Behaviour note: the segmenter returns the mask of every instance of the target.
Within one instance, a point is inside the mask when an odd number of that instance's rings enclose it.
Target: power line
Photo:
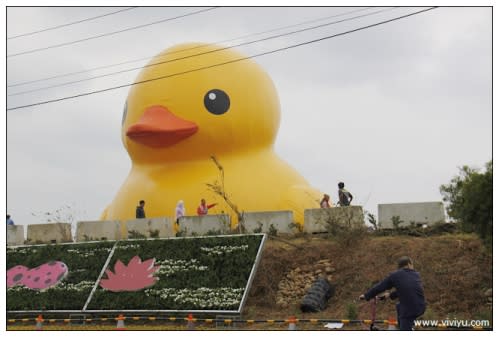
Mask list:
[[[317,39],[304,42],[273,50],[234,60],[190,70],[145,80],[108,88],[75,95],[52,100],[39,102],[31,104],[7,109],[8,110],[13,110],[21,108],[56,102],[60,101],[89,95],[118,89],[131,86],[150,82],[176,76],[220,66],[237,62],[249,59],[274,53],[297,47],[321,41],[340,36],[363,30],[398,20],[422,13],[439,7],[432,7],[427,9],[390,19],[351,30]],[[228,49],[227,47],[222,49]]]
[[[74,44],[95,39],[103,37],[117,34],[133,30],[138,29],[157,24],[189,16],[212,10],[219,8],[220,7],[213,7],[201,10],[185,14],[170,18],[160,20],[146,24],[136,26],[108,33],[98,35],[78,40],[71,41],[63,43],[40,48],[33,49],[13,54],[8,54],[6,58],[22,55],[28,54],[36,52],[60,47]]]
[[[230,39],[221,41],[213,42],[213,44],[220,44],[230,42],[241,39],[245,38],[264,34],[285,29],[316,22],[332,18],[346,15],[367,10],[373,7],[366,7],[364,8],[358,9],[351,11],[333,15],[312,20],[306,21],[296,24],[281,27],[269,30],[251,34],[245,35]],[[52,79],[85,73],[97,70],[109,68],[130,63],[134,63],[140,61],[147,60],[151,58],[156,55],[145,57],[133,60],[126,61],[109,65],[95,67],[80,71],[62,74],[23,82],[7,85],[8,88],[13,87],[39,82]],[[171,53],[172,54],[198,48],[200,47],[193,47],[184,49]]]
[[[395,9],[396,7],[392,8],[384,9],[374,12],[327,23],[294,31],[263,38],[258,40],[250,41],[234,45],[228,47],[224,47],[200,53],[187,56],[145,65],[145,66],[131,68],[123,70],[95,76],[83,79],[61,83],[59,84],[23,91],[7,95],[8,97],[55,88],[100,78],[107,77],[123,73],[141,69],[156,66],[163,64],[194,57],[212,53],[236,47],[239,47],[272,39],[290,35],[327,26],[352,20],[377,14]],[[167,55],[169,56],[178,52],[200,48],[199,46],[195,47],[183,49]]]
[[[401,16],[386,20],[376,23],[354,29],[320,38],[304,42],[257,54],[251,56],[245,57],[212,65],[158,77],[136,82],[103,89],[60,98],[51,100],[38,102],[30,104],[18,106],[5,109],[8,111],[29,107],[47,104],[61,101],[90,95],[114,90],[150,82],[176,76],[183,75],[194,72],[208,69],[234,63],[254,58],[279,52],[298,47],[318,42],[352,33],[371,28],[419,14],[438,8],[439,7],[431,7],[426,9]]]
[[[9,37],[7,37],[7,40],[14,39],[21,37],[23,37],[40,33],[65,27],[89,21],[116,14],[126,11],[138,8],[136,7],[130,7],[128,8],[122,9],[117,11],[97,16],[84,19],[68,23],[55,26],[39,30],[21,34]]]

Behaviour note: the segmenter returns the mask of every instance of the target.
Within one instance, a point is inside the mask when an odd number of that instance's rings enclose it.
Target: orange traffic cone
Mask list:
[[[192,314],[190,312],[187,317],[187,330],[195,330],[194,325],[194,323],[195,319],[194,319]]]
[[[44,319],[43,319],[42,315],[37,315],[39,316],[35,319],[36,323],[35,329],[38,330],[42,330],[43,328],[43,323]]]
[[[388,320],[388,330],[397,330],[396,328],[397,322],[395,318],[391,317]]]
[[[116,318],[117,322],[117,326],[115,330],[126,330],[125,323],[125,317],[121,314]]]
[[[297,330],[296,324],[297,320],[295,316],[291,316],[288,320],[289,323],[288,330]]]

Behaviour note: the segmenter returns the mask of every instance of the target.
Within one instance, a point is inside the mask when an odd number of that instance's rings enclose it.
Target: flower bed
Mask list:
[[[6,302],[8,311],[21,310],[81,310],[87,299],[115,242],[97,242],[95,243],[42,245],[13,248],[7,248],[7,270],[19,265],[34,269],[50,261],[62,261],[67,267],[68,271],[67,276],[54,286],[47,289],[33,290],[21,284],[7,288]]]
[[[264,235],[244,235],[144,240],[130,240],[118,242],[106,268],[106,274],[98,280],[99,276],[112,249],[116,242],[109,241],[77,244],[28,246],[7,249],[7,270],[17,268],[27,275],[41,268],[58,267],[61,271],[55,285],[44,288],[36,288],[28,282],[17,281],[22,277],[13,272],[9,273],[11,280],[7,289],[7,311],[82,310],[90,295],[95,284],[99,283],[86,309],[93,311],[108,310],[112,311],[131,310],[160,311],[198,310],[215,311],[235,311],[239,309]],[[54,280],[46,280],[51,286]]]
[[[160,279],[151,287],[131,292],[113,292],[99,287],[95,293],[87,309],[92,310],[227,310],[233,311],[238,309],[262,240],[263,235],[246,235],[243,236],[207,237],[174,239],[142,240],[130,240],[119,243],[111,260],[110,266],[114,266],[118,260],[127,263],[135,256],[139,255],[142,260],[156,258],[154,266],[162,266],[153,274]]]

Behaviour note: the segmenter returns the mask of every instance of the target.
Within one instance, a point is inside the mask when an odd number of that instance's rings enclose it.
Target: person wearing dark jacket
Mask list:
[[[136,209],[136,217],[137,219],[141,218],[145,218],[146,217],[144,207],[145,206],[145,202],[144,200],[140,200],[139,205]]]
[[[398,262],[398,270],[394,272],[370,289],[364,294],[359,297],[359,299],[368,301],[380,293],[395,287],[396,290],[389,294],[390,298],[393,299],[399,298],[399,302],[396,306],[397,310],[398,322],[400,330],[411,331],[414,325],[414,320],[425,312],[426,306],[424,292],[421,279],[419,273],[414,270],[412,260],[408,257],[401,257]]]
[[[341,206],[348,206],[350,205],[353,198],[353,196],[350,192],[346,190],[344,186],[345,186],[343,182],[339,182],[338,185],[339,190],[338,191],[339,202],[337,203]]]

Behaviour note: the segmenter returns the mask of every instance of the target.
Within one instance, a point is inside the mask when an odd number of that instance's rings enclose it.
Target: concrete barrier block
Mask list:
[[[73,239],[71,231],[71,223],[47,223],[45,224],[31,224],[27,226],[27,240],[29,244],[42,243],[54,243],[69,242],[73,242]]]
[[[423,224],[432,225],[438,223],[445,222],[444,206],[442,202],[417,202],[413,203],[402,203],[380,204],[378,206],[378,221],[382,228],[394,228],[392,217],[399,217],[399,221],[403,221],[397,226],[404,227],[413,224]]]
[[[263,233],[268,233],[271,226],[276,229],[278,234],[281,233],[292,234],[297,232],[298,228],[289,226],[293,223],[293,211],[269,211],[267,212],[243,212],[244,225],[248,233],[254,233],[259,231]]]
[[[172,220],[169,218],[164,217],[160,218],[156,218],[134,219],[126,221],[127,238],[134,238],[134,236],[145,236],[145,238],[157,237],[162,238],[175,236],[175,234],[172,225]]]
[[[185,216],[179,219],[180,232],[187,236],[197,235],[216,234],[222,234],[227,233],[230,229],[230,216],[227,214],[214,214],[216,215],[192,216]]]
[[[116,220],[114,221],[85,221],[77,223],[76,236],[76,242],[89,241],[112,240],[120,240],[121,238],[120,222]]]
[[[304,231],[309,233],[320,232],[327,232],[327,225],[329,221],[333,221],[340,225],[353,226],[358,226],[365,225],[362,206],[346,206],[342,207],[338,207],[311,209],[306,209],[304,212]]]
[[[8,225],[7,228],[7,246],[10,246],[23,245],[25,240],[24,237],[24,226],[20,225]]]

